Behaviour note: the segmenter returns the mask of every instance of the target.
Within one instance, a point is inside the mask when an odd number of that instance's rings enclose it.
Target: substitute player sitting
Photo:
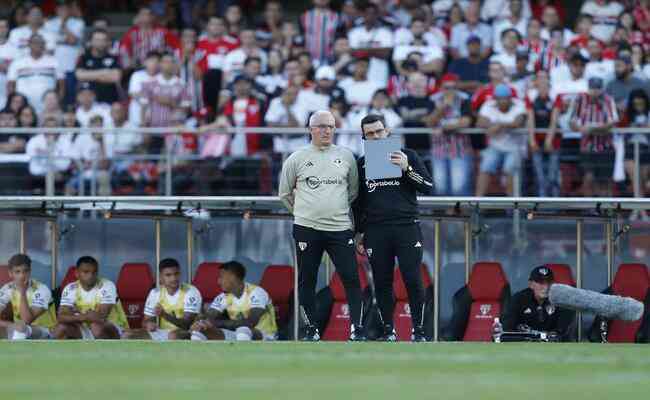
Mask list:
[[[13,321],[6,321],[0,320],[0,338],[6,338],[12,340],[35,339],[45,339],[50,338],[50,329],[57,323],[50,289],[46,285],[31,278],[31,260],[26,254],[16,254],[10,258],[8,263],[9,273],[12,281],[0,288],[0,314],[9,307],[13,315]]]
[[[267,340],[277,340],[277,329],[274,306],[267,292],[263,288],[244,281],[247,269],[239,262],[231,261],[223,265],[220,271],[219,283],[223,289],[223,293],[216,297],[209,308],[207,318],[197,321],[192,327],[192,340],[228,340],[232,341]]]
[[[117,292],[115,284],[109,280],[98,276],[99,263],[91,256],[84,256],[77,261],[76,268],[77,281],[67,285],[63,290],[58,316],[58,323],[53,331],[52,336],[58,339],[119,339],[123,330],[127,327],[127,320],[121,305],[117,297]]]
[[[155,288],[151,290],[146,300],[144,314],[143,329],[129,330],[125,333],[124,338],[131,339],[152,339],[158,341],[185,339],[190,339],[189,329],[201,310],[202,298],[197,288],[192,285],[180,282],[181,270],[179,262],[171,257],[162,260],[159,264],[160,288]]]

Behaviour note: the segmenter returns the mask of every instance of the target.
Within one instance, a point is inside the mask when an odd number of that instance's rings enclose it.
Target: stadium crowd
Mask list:
[[[213,189],[223,184],[224,175],[240,174],[256,179],[255,193],[271,193],[276,187],[282,156],[308,143],[306,138],[223,132],[228,127],[304,127],[311,112],[326,109],[335,114],[337,128],[358,130],[361,118],[370,113],[384,114],[389,128],[430,128],[430,133],[405,135],[405,145],[419,153],[432,171],[436,195],[485,195],[515,192],[513,176],[532,183],[528,194],[543,196],[575,195],[596,196],[627,193],[633,170],[633,143],[640,143],[641,181],[632,194],[643,198],[650,182],[650,148],[646,134],[614,135],[613,127],[647,127],[650,108],[650,0],[587,0],[580,5],[554,0],[458,0],[342,1],[333,8],[329,0],[315,0],[296,18],[287,14],[280,1],[258,1],[253,5],[262,10],[253,17],[237,1],[181,1],[171,8],[159,0],[138,9],[131,27],[120,37],[111,37],[106,17],[86,18],[78,0],[57,1],[53,16],[46,17],[38,4],[21,4],[0,20],[0,127],[117,127],[125,129],[116,134],[0,135],[0,153],[25,153],[32,158],[28,169],[34,177],[44,176],[51,167],[68,194],[76,193],[83,178],[95,178],[99,194],[158,193],[161,165],[143,156],[166,154],[194,160],[174,161],[174,193],[198,193],[197,182],[218,182],[199,186]],[[179,127],[198,128],[203,134],[142,135],[128,131],[137,127]],[[361,136],[340,134],[336,142],[362,155]],[[225,173],[234,158],[255,161]],[[484,128],[486,135],[466,135],[458,130],[471,127]],[[54,163],[47,162],[47,153],[56,157]],[[579,12],[574,24],[569,14]]]

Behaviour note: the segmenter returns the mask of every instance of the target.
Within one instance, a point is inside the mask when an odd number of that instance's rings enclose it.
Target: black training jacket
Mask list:
[[[359,194],[353,205],[356,232],[364,233],[366,226],[378,224],[403,224],[414,223],[418,217],[417,193],[424,195],[431,195],[433,187],[432,179],[423,162],[413,150],[401,149],[408,157],[409,168],[403,173],[401,178],[370,180],[366,180],[365,163],[365,157],[361,157],[357,162],[359,173]]]

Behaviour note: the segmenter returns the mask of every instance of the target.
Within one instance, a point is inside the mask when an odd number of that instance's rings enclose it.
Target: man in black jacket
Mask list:
[[[394,263],[396,257],[408,294],[413,326],[412,341],[423,341],[427,339],[424,332],[424,293],[420,271],[423,254],[423,240],[418,218],[417,192],[427,195],[431,193],[433,186],[431,178],[423,163],[413,150],[403,149],[390,155],[390,161],[402,168],[402,178],[374,180],[366,180],[365,157],[358,159],[359,180],[359,196],[354,204],[358,249],[367,253],[372,269],[376,295],[384,330],[381,340],[392,341],[397,340],[393,325],[393,283]],[[382,116],[370,114],[361,120],[361,130],[365,140],[376,140],[386,138],[390,133]]]
[[[531,271],[529,279],[529,287],[515,294],[512,298],[502,317],[503,327],[506,332],[533,330],[556,334],[559,340],[564,341],[569,340],[569,329],[575,315],[573,311],[557,307],[551,304],[548,299],[549,290],[554,278],[552,270],[545,266],[538,266]]]

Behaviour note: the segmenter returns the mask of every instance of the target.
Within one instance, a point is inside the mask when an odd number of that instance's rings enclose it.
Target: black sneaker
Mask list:
[[[377,341],[388,342],[395,342],[398,340],[395,329],[391,326],[387,324],[384,328],[383,333],[380,337],[377,338]]]
[[[304,329],[304,333],[302,337],[300,339],[301,341],[312,342],[316,342],[320,341],[320,336],[319,331],[316,327],[312,326],[306,326]]]
[[[414,342],[427,342],[428,340],[424,331],[424,329],[422,326],[418,326],[412,330],[411,341]]]
[[[355,327],[353,324],[351,327],[351,332],[349,337],[349,341],[358,342],[363,342],[367,341],[367,338],[365,330],[363,326],[359,326]]]

